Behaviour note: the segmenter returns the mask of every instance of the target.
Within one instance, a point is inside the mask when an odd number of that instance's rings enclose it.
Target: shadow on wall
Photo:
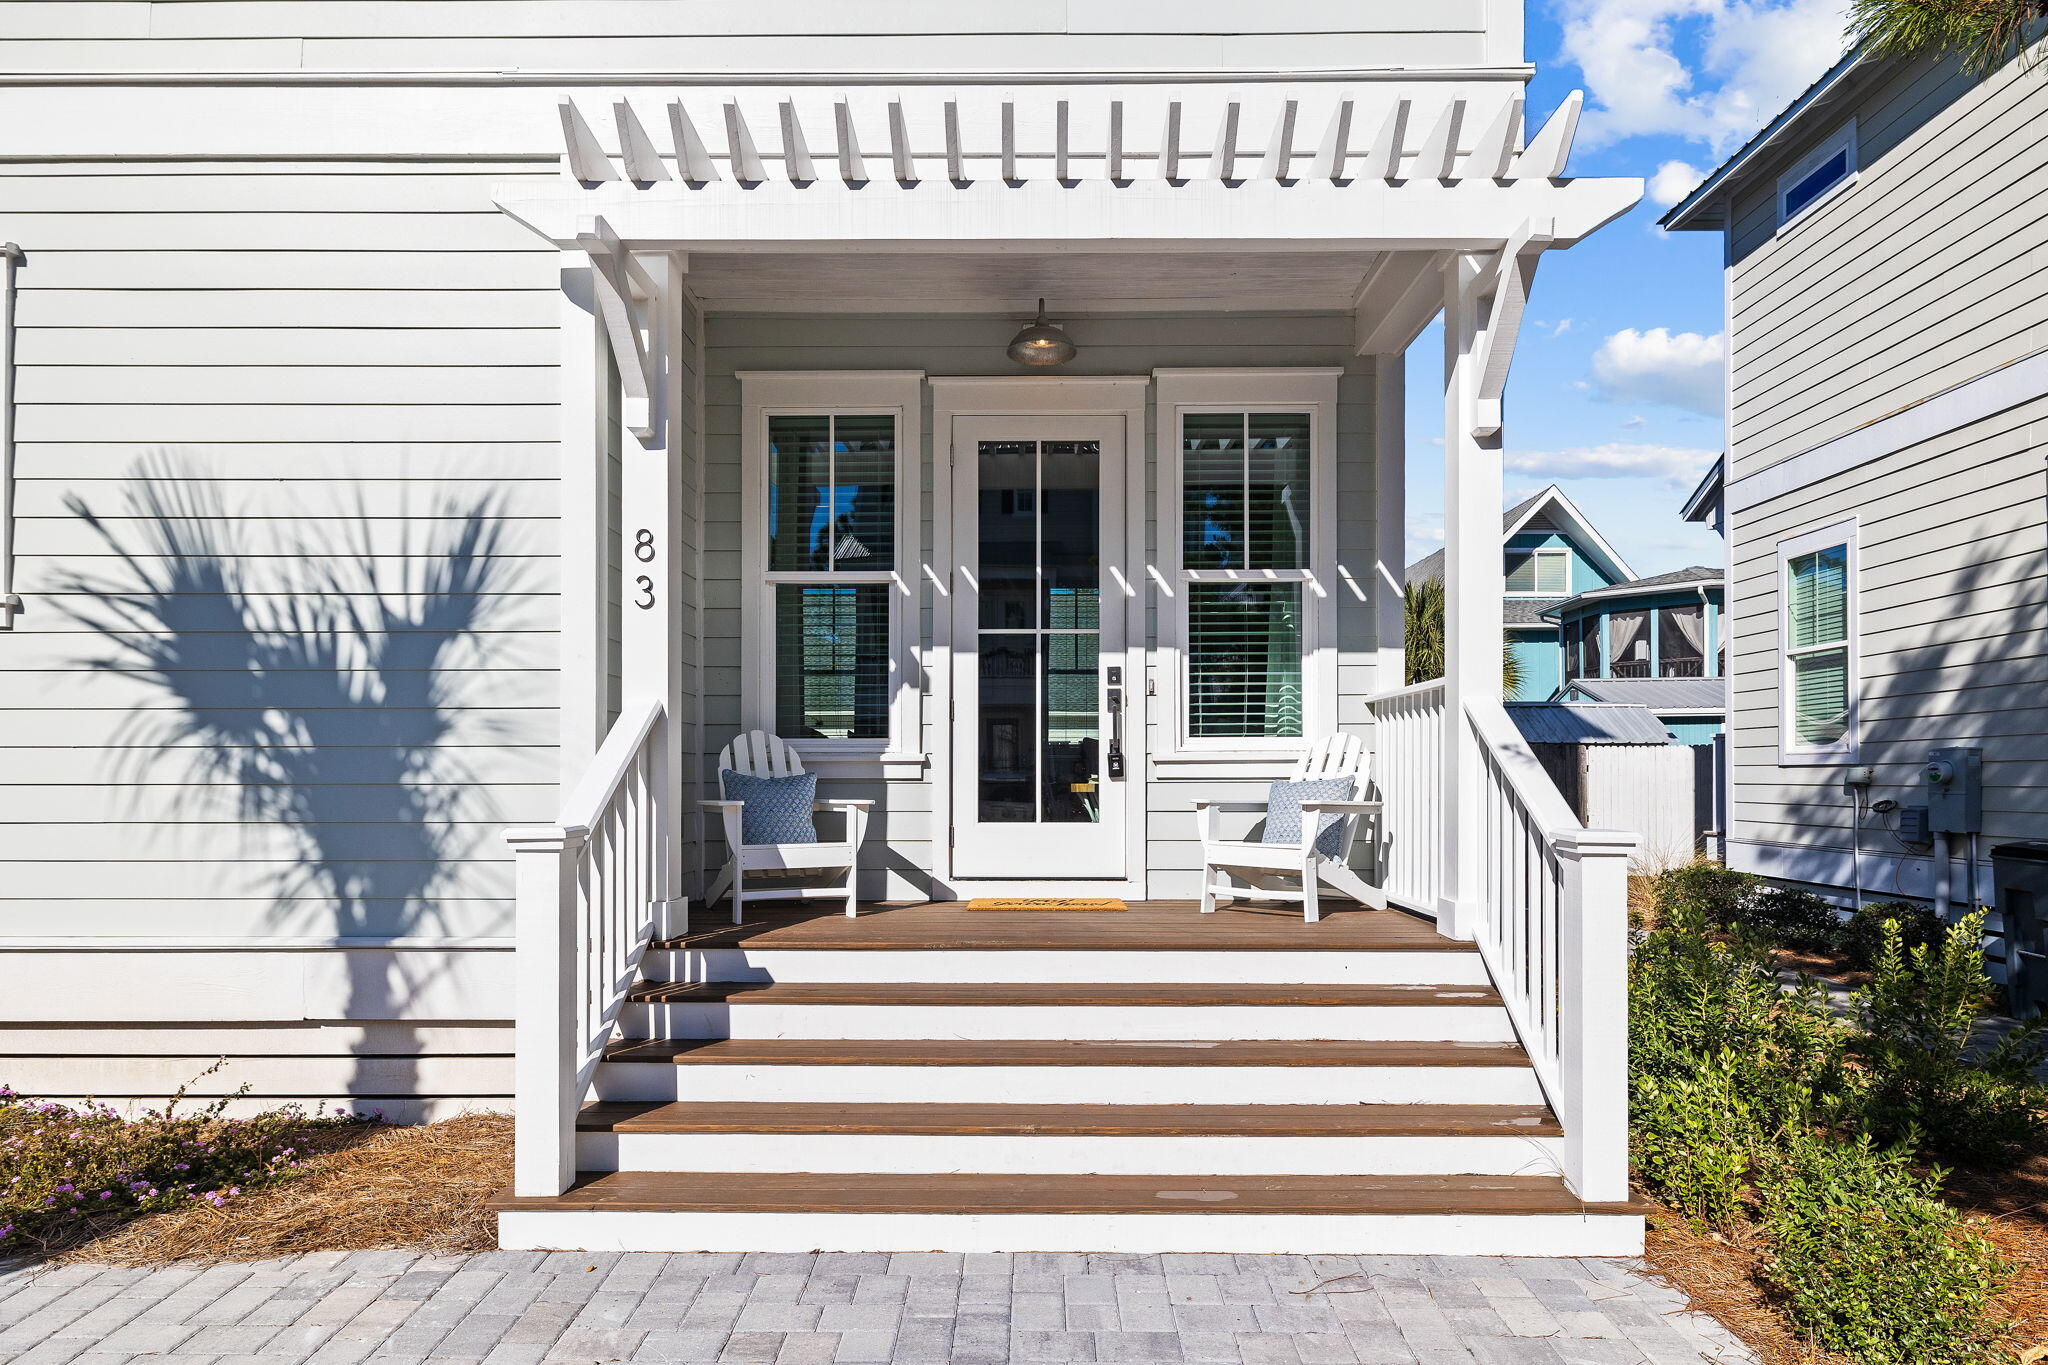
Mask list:
[[[135,709],[123,724],[124,781],[198,783],[228,800],[262,862],[272,863],[276,916],[304,935],[309,902],[325,920],[323,937],[379,939],[450,934],[439,895],[465,858],[496,855],[494,811],[479,808],[455,745],[489,743],[493,726],[471,719],[452,694],[451,660],[469,647],[506,591],[496,499],[443,502],[420,514],[424,533],[402,516],[399,543],[384,545],[360,496],[343,514],[304,518],[254,555],[256,531],[227,506],[211,473],[191,462],[160,452],[136,464],[119,511],[96,511],[74,496],[66,505],[98,534],[120,567],[106,578],[75,577],[65,588],[86,605],[69,610],[106,648],[90,665],[141,680],[161,693],[165,704]],[[346,953],[348,1019],[365,1022],[400,1020],[446,968],[407,962],[434,956],[359,949]],[[393,1024],[364,1040],[347,1091],[356,1098],[416,1093],[418,1038],[410,1027]],[[202,858],[228,856],[211,847],[192,851]],[[293,851],[278,851],[280,831]]]

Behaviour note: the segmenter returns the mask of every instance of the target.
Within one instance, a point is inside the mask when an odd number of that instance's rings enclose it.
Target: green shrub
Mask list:
[[[1843,923],[1835,907],[1812,892],[1796,888],[1772,886],[1761,889],[1748,899],[1739,912],[1741,921],[1753,928],[1775,944],[1800,951],[1833,952],[1843,940]]]
[[[1691,1075],[1642,1075],[1632,1094],[1632,1155],[1638,1174],[1670,1204],[1698,1225],[1728,1227],[1740,1216],[1757,1156],[1766,1144],[1754,1111],[1739,1085],[1740,1068],[1725,1054],[1707,1062]]]
[[[1983,1165],[2048,1142],[2048,1093],[2035,1078],[2036,1069],[2048,1054],[2048,1018],[2021,1026],[1990,1047],[1979,1046],[1975,1035],[1993,997],[1981,950],[1985,913],[1980,909],[1952,925],[1937,945],[1907,948],[1899,919],[1879,922],[1879,949],[1871,983],[1852,998],[1864,1033],[1855,1046],[1866,1073],[1865,1120],[1874,1131],[1890,1139],[1918,1141],[1931,1155]]]
[[[1650,1186],[1699,1221],[1722,1224],[1735,1216],[1758,1155],[1774,1148],[1786,1127],[1809,1123],[1814,1112],[1835,1105],[1850,1088],[1843,1068],[1848,1032],[1811,983],[1787,991],[1776,978],[1770,949],[1752,933],[1713,937],[1698,907],[1679,902],[1661,928],[1638,937],[1631,959],[1631,1095],[1636,1160]]]
[[[1916,1173],[1905,1152],[1876,1149],[1867,1135],[1845,1142],[1811,1131],[1793,1136],[1771,1178],[1760,1182],[1760,1220],[1767,1242],[1766,1275],[1783,1297],[1788,1314],[1823,1346],[1870,1365],[1953,1365],[1992,1360],[1988,1309],[2006,1272],[1988,1244],[1939,1198],[1938,1175]]]
[[[135,1215],[197,1204],[218,1207],[246,1191],[278,1182],[305,1165],[306,1142],[332,1130],[367,1122],[348,1115],[310,1116],[292,1105],[246,1118],[225,1117],[231,1098],[221,1098],[188,1113],[177,1112],[182,1094],[161,1109],[130,1119],[101,1104],[71,1106],[30,1099],[0,1085],[0,1250],[75,1242]]]
[[[1889,921],[1898,923],[1906,950],[1934,945],[1942,939],[1947,928],[1930,907],[1907,901],[1868,902],[1853,914],[1844,933],[1843,950],[1856,966],[1867,970],[1876,965],[1882,945],[1882,925]]]
[[[1694,911],[1709,925],[1716,928],[1741,921],[1743,906],[1762,883],[1757,877],[1730,869],[1716,862],[1701,860],[1662,872],[1652,880],[1651,900],[1661,920],[1668,920],[1685,908]]]

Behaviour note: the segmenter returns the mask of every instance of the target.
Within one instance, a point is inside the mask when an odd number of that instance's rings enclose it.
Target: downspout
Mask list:
[[[9,630],[23,605],[14,590],[14,567],[15,405],[14,396],[15,274],[24,252],[12,242],[0,244],[0,630]]]

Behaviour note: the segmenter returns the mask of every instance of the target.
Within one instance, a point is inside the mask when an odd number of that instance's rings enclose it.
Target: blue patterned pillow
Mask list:
[[[1277,781],[1271,784],[1262,841],[1268,844],[1299,845],[1302,840],[1303,801],[1344,801],[1352,799],[1355,791],[1355,778],[1348,776],[1303,781]],[[1341,851],[1343,814],[1324,811],[1318,815],[1319,826],[1314,848],[1326,858],[1336,858]]]
[[[817,773],[805,773],[780,777],[761,777],[720,769],[722,798],[744,802],[741,816],[741,840],[744,845],[802,844],[819,842],[812,811],[817,789]]]

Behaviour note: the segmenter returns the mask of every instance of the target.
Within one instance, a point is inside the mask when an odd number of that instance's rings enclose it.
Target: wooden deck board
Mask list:
[[[1520,1045],[1507,1042],[1283,1040],[1157,1042],[1153,1041],[923,1040],[837,1040],[688,1038],[620,1041],[607,1054],[607,1061],[682,1065],[999,1067],[1090,1066],[1181,1067],[1523,1067],[1529,1063]]]
[[[491,1204],[498,1211],[715,1212],[1015,1214],[1428,1215],[1555,1215],[1640,1213],[1643,1209],[1628,1203],[1588,1204],[1575,1197],[1560,1178],[1541,1176],[1192,1176],[1144,1176],[888,1173],[615,1172],[582,1174],[567,1193],[551,1198],[500,1196]]]
[[[1558,1136],[1561,1128],[1547,1106],[1483,1104],[1282,1104],[1258,1105],[723,1102],[612,1101],[585,1105],[578,1119],[582,1131],[622,1133],[758,1133],[826,1135],[867,1134],[1023,1136],[1441,1137],[1464,1136]]]
[[[1476,952],[1476,945],[1438,935],[1431,921],[1397,910],[1380,911],[1339,905],[1316,924],[1305,923],[1297,906],[1226,907],[1204,916],[1193,901],[1134,901],[1124,913],[1085,913],[969,911],[964,903],[866,904],[857,918],[817,904],[786,910],[750,909],[747,925],[710,927],[657,946],[672,948],[885,950],[1372,951]]]

